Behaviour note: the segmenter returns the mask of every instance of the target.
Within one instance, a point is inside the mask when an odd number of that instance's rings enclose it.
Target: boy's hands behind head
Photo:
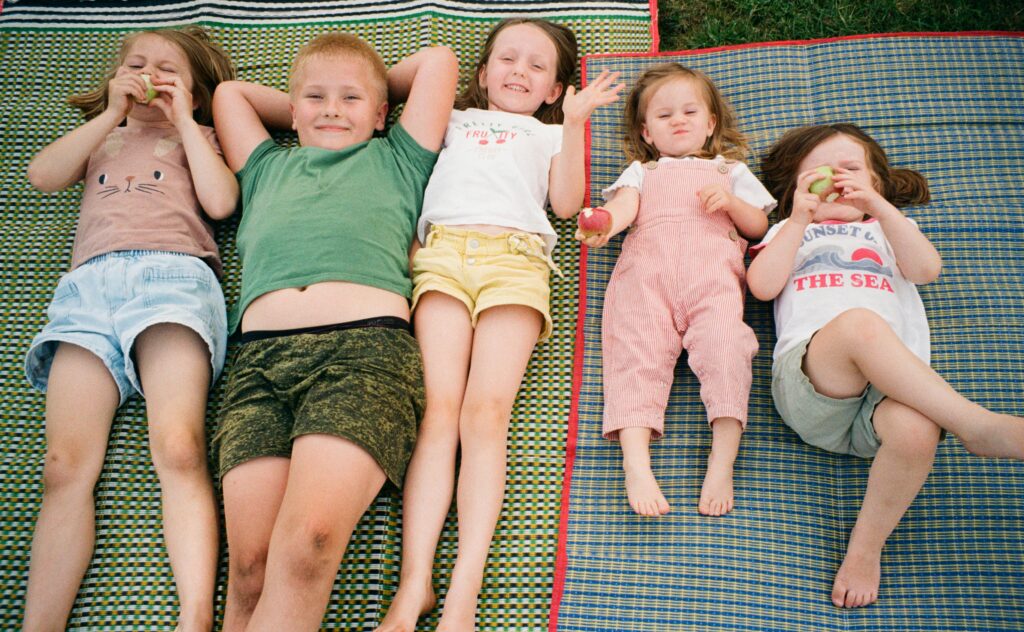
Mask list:
[[[625,87],[624,83],[614,84],[620,75],[619,71],[612,73],[606,70],[601,72],[597,79],[577,93],[574,86],[567,86],[562,106],[564,117],[564,124],[571,125],[582,125],[598,107],[612,103],[618,100],[619,94]]]

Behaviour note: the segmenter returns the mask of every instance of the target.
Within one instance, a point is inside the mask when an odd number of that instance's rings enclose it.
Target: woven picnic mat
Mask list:
[[[0,353],[0,429],[4,439],[0,467],[0,629],[14,629],[20,622],[33,525],[42,493],[44,397],[30,389],[21,370],[27,344],[44,323],[46,306],[69,261],[81,187],[50,196],[31,189],[24,172],[36,151],[82,122],[77,112],[65,104],[65,97],[96,84],[122,35],[134,28],[198,23],[207,24],[238,65],[240,77],[284,89],[290,63],[299,46],[324,29],[353,31],[374,45],[389,65],[423,46],[442,43],[455,49],[464,68],[471,66],[493,21],[511,15],[543,16],[567,25],[577,33],[582,53],[651,50],[653,39],[651,7],[647,0],[511,2],[219,2],[22,2],[8,3],[0,14],[0,130],[0,268],[3,274]],[[513,414],[509,442],[508,494],[492,549],[481,600],[479,627],[490,630],[538,630],[546,625],[552,587],[571,385],[579,250],[571,239],[572,222],[556,222],[562,240],[555,257],[566,278],[553,282],[554,337],[535,351]],[[148,451],[144,406],[134,399],[120,410],[112,430],[106,465],[96,490],[98,544],[68,624],[71,630],[116,630],[173,629],[178,603],[162,539],[158,484]],[[401,507],[397,495],[383,494],[359,524],[339,573],[324,622],[326,629],[373,629],[396,591],[400,560]],[[225,263],[224,291],[230,303],[237,298],[240,272],[234,242],[237,217],[218,226],[217,235]],[[446,525],[436,562],[436,585],[442,597],[455,555],[454,518]],[[214,432],[223,380],[211,395],[207,431]],[[223,609],[226,556],[223,552],[217,600],[218,619]]]
[[[581,342],[568,450],[567,486],[550,630],[794,630],[1024,630],[1024,464],[971,457],[952,435],[941,444],[932,476],[888,542],[882,560],[881,600],[871,607],[846,612],[830,605],[830,589],[863,495],[870,462],[831,454],[805,445],[779,419],[770,398],[770,361],[775,339],[770,305],[748,297],[746,318],[758,335],[749,423],[736,466],[736,510],[722,518],[701,517],[696,511],[710,440],[697,381],[681,358],[667,411],[666,436],[652,448],[655,473],[674,510],[667,516],[650,520],[633,515],[626,502],[619,445],[601,438],[602,393],[600,319],[605,289],[620,248],[619,239],[603,249],[591,249],[581,267]],[[1020,257],[1024,220],[1024,108],[1024,39],[1018,34],[906,35],[758,45],[675,54],[590,56],[583,61],[591,81],[602,68],[620,70],[630,86],[644,69],[661,61],[676,61],[705,70],[737,108],[741,128],[752,138],[754,172],[767,147],[791,126],[848,120],[862,126],[887,150],[893,164],[919,169],[929,180],[933,201],[927,206],[907,209],[945,258],[941,279],[920,288],[932,328],[932,366],[965,396],[999,412],[1024,413],[1024,265]],[[590,133],[590,194],[595,202],[623,170],[621,108],[607,107],[593,116]]]

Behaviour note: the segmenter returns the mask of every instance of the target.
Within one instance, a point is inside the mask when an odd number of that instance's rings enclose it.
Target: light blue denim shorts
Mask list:
[[[26,377],[34,387],[45,393],[50,370],[59,342],[67,342],[85,348],[100,358],[109,370],[117,385],[122,403],[135,392],[143,393],[132,351],[135,340],[145,329],[157,324],[176,323],[192,329],[205,341],[210,351],[212,384],[223,370],[227,338],[226,307],[220,283],[209,266],[197,257],[175,253],[133,250],[113,252],[95,257],[63,276],[59,282],[47,311],[48,323],[32,341],[25,360]]]

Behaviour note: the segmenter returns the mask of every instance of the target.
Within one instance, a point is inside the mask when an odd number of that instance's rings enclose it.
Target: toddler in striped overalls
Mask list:
[[[655,65],[641,75],[625,106],[626,156],[634,162],[605,193],[606,206],[581,215],[577,238],[590,247],[604,246],[612,236],[632,225],[608,286],[602,319],[602,339],[605,399],[603,435],[621,442],[628,502],[637,514],[651,516],[666,514],[670,507],[651,470],[649,448],[651,438],[660,438],[675,365],[683,347],[688,351],[689,364],[701,382],[701,395],[712,429],[712,446],[698,508],[703,515],[723,515],[733,508],[733,466],[746,420],[751,378],[751,361],[758,347],[752,329],[743,322],[745,240],[764,236],[775,200],[740,160],[748,150],[730,108],[708,76],[675,63]],[[608,214],[606,227],[591,214]]]

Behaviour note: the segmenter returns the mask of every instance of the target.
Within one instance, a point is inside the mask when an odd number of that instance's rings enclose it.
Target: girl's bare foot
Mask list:
[[[384,619],[374,632],[414,632],[419,618],[432,610],[436,604],[436,597],[429,579],[424,585],[418,582],[402,582],[396,595]]]
[[[853,608],[867,606],[877,601],[880,582],[880,555],[861,555],[848,553],[835,577],[832,594],[832,602],[836,607]]]
[[[624,466],[625,474],[625,483],[630,506],[639,515],[655,517],[667,514],[671,507],[662,493],[650,466]]]
[[[733,478],[733,465],[730,460],[722,459],[716,460],[713,453],[709,458],[708,467],[702,487],[698,510],[701,514],[711,516],[721,516],[732,510],[734,505]]]

